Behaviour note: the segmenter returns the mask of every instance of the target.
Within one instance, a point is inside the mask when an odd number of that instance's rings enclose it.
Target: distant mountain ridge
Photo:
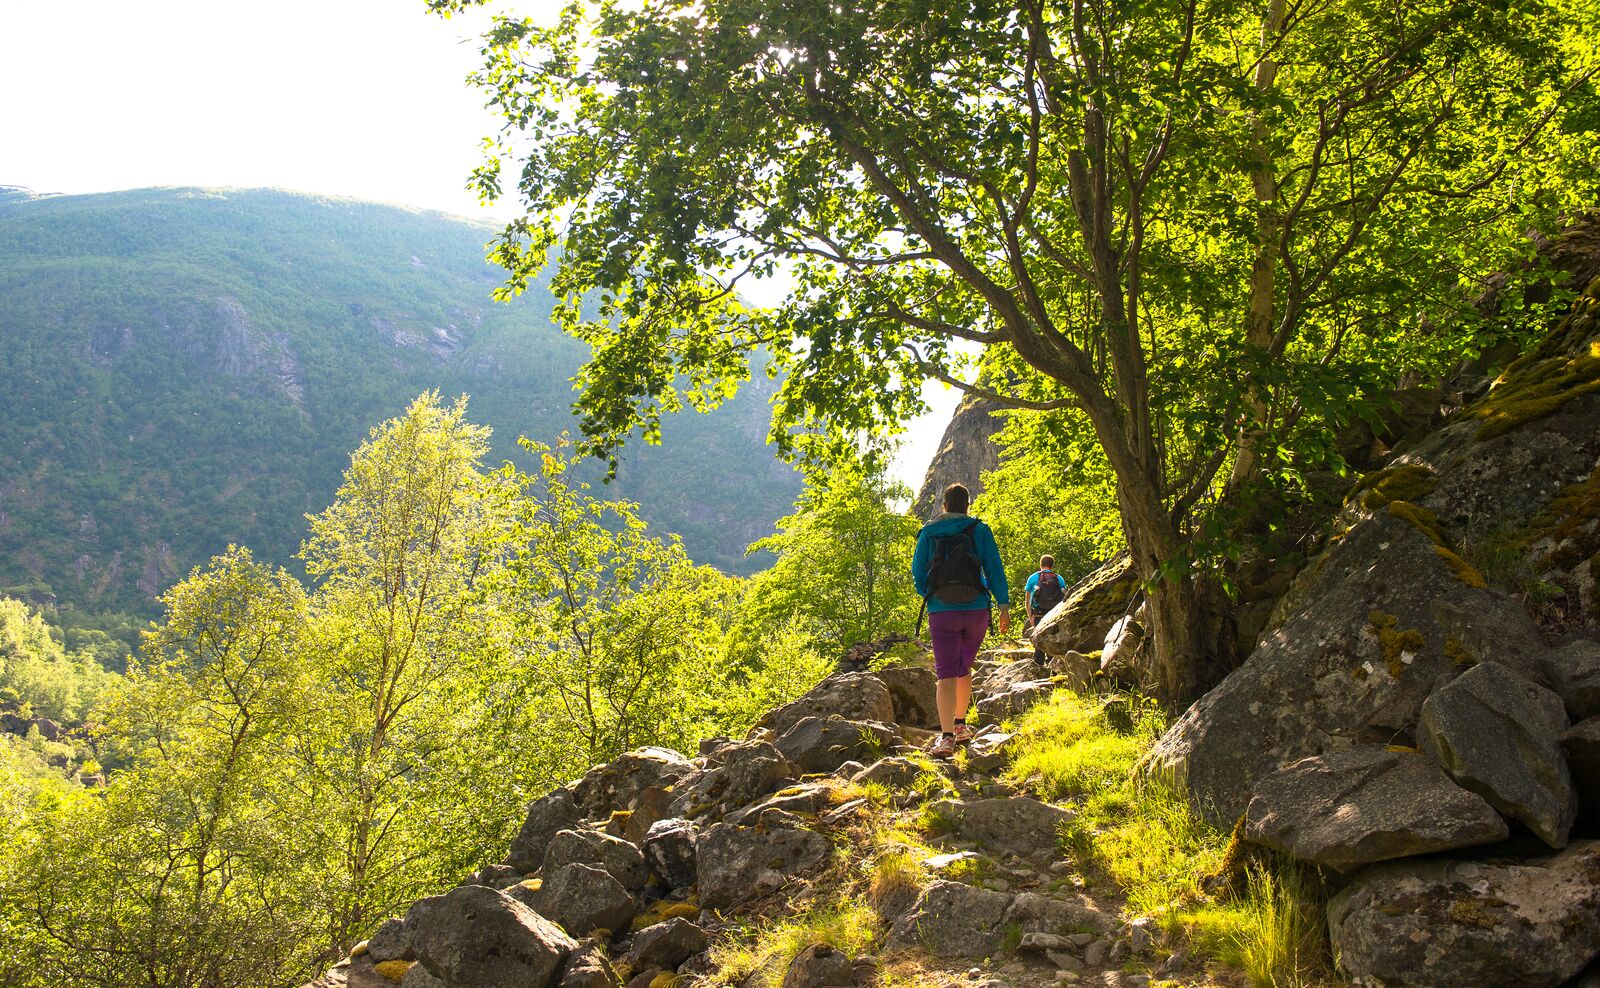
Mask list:
[[[82,196],[42,196],[13,185],[0,188],[0,401],[0,586],[48,584],[62,598],[93,608],[140,608],[188,569],[232,542],[250,545],[265,557],[288,564],[304,530],[303,515],[325,506],[352,451],[371,429],[425,389],[470,396],[469,419],[495,427],[494,458],[513,457],[519,434],[547,441],[575,427],[569,378],[585,357],[585,348],[550,325],[552,299],[542,282],[509,306],[489,300],[500,273],[482,259],[490,225],[400,207],[268,190],[153,189]],[[681,416],[666,423],[664,448],[630,447],[612,495],[638,500],[654,526],[681,534],[694,558],[737,573],[752,568],[743,547],[768,532],[798,494],[801,481],[764,446],[772,384],[758,374],[740,398],[712,416]]]

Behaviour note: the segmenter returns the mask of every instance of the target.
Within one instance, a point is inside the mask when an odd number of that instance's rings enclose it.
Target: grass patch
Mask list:
[[[712,948],[711,959],[716,969],[711,984],[779,987],[791,962],[804,949],[815,944],[829,945],[851,957],[874,952],[879,943],[878,916],[869,905],[859,902],[845,902],[774,922],[756,929],[749,940],[742,942],[725,942]]]
[[[1165,928],[1184,937],[1198,954],[1243,970],[1253,985],[1298,986],[1326,980],[1330,969],[1320,886],[1309,872],[1286,858],[1254,854],[1196,814],[1185,795],[1161,779],[1140,775],[1138,763],[1167,725],[1159,707],[1145,698],[1123,694],[1100,698],[1061,691],[1019,718],[1008,780],[1045,798],[1069,802],[1078,811],[1062,834],[1064,845],[1086,877],[1111,881],[1126,895],[1129,914],[1154,916]],[[1242,868],[1241,882],[1225,880]]]

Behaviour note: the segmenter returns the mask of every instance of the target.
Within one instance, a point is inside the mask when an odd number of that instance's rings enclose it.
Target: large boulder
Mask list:
[[[651,746],[629,751],[608,762],[592,769],[572,787],[574,801],[587,818],[602,819],[617,811],[632,811],[641,793],[652,786],[666,787],[694,771],[694,765],[682,754],[667,748]]]
[[[706,757],[707,767],[684,779],[674,790],[668,815],[685,818],[697,818],[703,815],[720,815],[728,810],[748,804],[792,782],[801,772],[774,746],[765,740],[723,744]]]
[[[938,956],[951,957],[959,956],[984,957],[998,952],[1005,944],[1008,934],[1006,915],[1012,901],[1009,895],[956,882],[935,881],[923,889],[914,906],[894,922],[886,938],[886,946],[926,950]]]
[[[1413,988],[1457,988],[1480,985],[1515,985],[1521,988],[1557,988],[1600,954],[1600,842],[1582,842],[1553,857],[1517,864],[1438,860],[1389,862],[1363,872],[1328,904],[1328,924],[1335,955],[1347,976],[1372,984]]]
[[[936,694],[936,680],[933,670],[919,667],[894,667],[880,670],[874,674],[890,693],[894,723],[921,729],[935,729],[938,725]]]
[[[890,690],[877,675],[864,672],[832,674],[799,698],[767,713],[759,722],[760,727],[768,728],[780,736],[804,718],[835,715],[851,720],[893,723],[895,719],[894,699]]]
[[[450,988],[544,988],[552,982],[576,942],[538,913],[495,890],[479,885],[461,886],[443,895],[420,899],[410,908],[404,921],[406,937],[424,968]]]
[[[1026,934],[1066,935],[1087,932],[1102,934],[1109,933],[1119,925],[1115,916],[1104,911],[1086,897],[1059,898],[1032,892],[1022,892],[1016,896],[1006,912],[1005,922]]]
[[[636,971],[653,967],[669,970],[675,969],[691,956],[705,950],[708,944],[707,936],[700,927],[680,917],[647,927],[634,935],[626,956],[629,966]]]
[[[619,882],[603,869],[580,863],[569,863],[545,875],[541,886],[533,896],[532,903],[537,912],[560,926],[574,936],[586,936],[598,930],[613,932],[627,928],[638,911],[638,902]]]
[[[609,955],[605,945],[591,938],[581,942],[569,956],[559,981],[560,988],[619,988],[621,981],[609,960]]]
[[[607,872],[625,888],[633,892],[643,889],[650,877],[644,858],[639,848],[630,842],[598,831],[584,829],[561,831],[552,839],[546,852],[542,866],[543,873],[548,876],[568,864],[579,863],[598,867]]]
[[[1279,606],[1283,621],[1264,636],[1250,659],[1188,709],[1161,738],[1148,759],[1151,768],[1186,784],[1198,809],[1215,824],[1229,828],[1244,813],[1257,783],[1274,772],[1305,757],[1346,749],[1356,742],[1404,743],[1411,738],[1422,703],[1437,685],[1462,671],[1449,656],[1431,604],[1442,598],[1474,599],[1491,594],[1464,586],[1432,537],[1403,512],[1395,515],[1385,508],[1361,518],[1299,575]]]
[[[577,828],[585,817],[575,800],[570,787],[562,787],[553,791],[530,804],[524,823],[511,845],[507,865],[519,872],[530,873],[540,869],[548,846],[558,832]]]
[[[415,956],[405,932],[404,920],[400,918],[390,918],[385,920],[367,941],[367,955],[375,964],[395,960],[414,960]]]
[[[665,887],[672,890],[684,889],[693,885],[696,879],[696,832],[692,822],[679,818],[671,818],[654,823],[645,836],[641,849],[647,865]]]
[[[1304,759],[1264,779],[1256,788],[1246,814],[1247,836],[1253,841],[1325,867],[1345,872],[1373,862],[1495,842],[1510,835],[1506,823],[1483,798],[1458,787],[1427,755],[1363,745],[1352,750]]]
[[[965,840],[975,842],[990,850],[1015,852],[1030,855],[1042,850],[1052,850],[1058,846],[1062,827],[1073,818],[1073,812],[1024,796],[969,801],[941,800],[929,805],[930,813]]]
[[[870,761],[882,755],[886,749],[899,743],[900,736],[890,724],[868,721],[849,720],[836,715],[825,717],[805,717],[795,722],[774,741],[775,747],[791,762],[807,773],[829,773],[847,761]]]
[[[718,909],[727,907],[754,895],[767,893],[782,887],[794,877],[820,870],[831,857],[833,846],[827,838],[811,830],[791,827],[770,828],[746,828],[720,823],[703,832],[696,842],[699,901],[706,908]]]
[[[1065,600],[1041,618],[1031,635],[1034,645],[1051,657],[1064,656],[1069,650],[1083,653],[1101,650],[1107,634],[1114,623],[1123,617],[1140,582],[1127,555],[1118,555],[1073,588]]]
[[[1577,722],[1600,714],[1600,643],[1593,640],[1579,640],[1548,652],[1544,657],[1544,666],[1549,682],[1562,699],[1572,721]]]
[[[787,968],[780,988],[853,988],[857,983],[854,966],[848,954],[827,944],[812,944],[798,953]]]
[[[1564,847],[1576,816],[1576,795],[1561,747],[1561,737],[1569,726],[1561,700],[1556,694],[1522,678],[1502,665],[1486,663],[1476,666],[1431,695],[1422,707],[1420,739],[1425,748],[1461,786],[1484,797],[1495,809],[1522,822],[1551,847]]]

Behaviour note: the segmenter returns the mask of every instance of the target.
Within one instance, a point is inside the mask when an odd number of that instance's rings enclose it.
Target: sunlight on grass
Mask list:
[[[878,918],[873,909],[864,903],[848,902],[838,906],[819,909],[759,928],[747,942],[725,942],[713,948],[711,958],[716,968],[712,984],[764,986],[778,988],[793,958],[810,945],[829,945],[852,957],[875,951],[878,944]]]
[[[1292,988],[1325,980],[1329,965],[1321,912],[1321,889],[1314,876],[1291,860],[1238,852],[1229,835],[1198,817],[1183,794],[1159,779],[1139,776],[1137,763],[1165,728],[1165,717],[1153,702],[1138,696],[1087,697],[1062,690],[1018,720],[1008,781],[1046,798],[1070,803],[1078,812],[1062,833],[1063,844],[1086,875],[1111,881],[1126,895],[1129,915],[1150,915],[1201,955],[1244,972],[1252,985]],[[1242,866],[1242,881],[1228,880]]]

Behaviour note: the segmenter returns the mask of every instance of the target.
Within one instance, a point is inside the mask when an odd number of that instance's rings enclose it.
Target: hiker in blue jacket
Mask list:
[[[912,576],[917,592],[926,600],[937,681],[937,700],[941,734],[929,753],[937,758],[948,758],[974,733],[965,720],[970,703],[972,665],[990,626],[990,610],[999,603],[998,628],[1001,634],[1009,633],[1009,595],[1006,577],[992,530],[985,523],[966,514],[971,496],[965,486],[953,483],[943,493],[944,510],[920,530],[912,562]]]
[[[1046,554],[1040,558],[1038,571],[1029,577],[1025,586],[1026,616],[1027,628],[1031,636],[1044,616],[1064,599],[1066,587],[1063,580],[1054,570],[1054,560],[1052,555]],[[1034,658],[1036,664],[1045,665],[1047,656],[1036,644]]]

